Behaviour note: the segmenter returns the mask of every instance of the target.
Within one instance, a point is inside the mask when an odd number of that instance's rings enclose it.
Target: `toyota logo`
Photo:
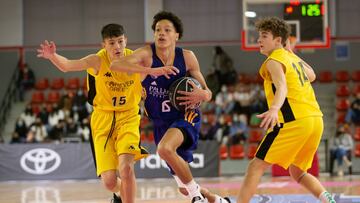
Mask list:
[[[58,153],[50,149],[42,148],[36,148],[24,153],[20,160],[20,162],[22,169],[31,174],[40,175],[44,175],[52,172],[56,170],[59,166],[61,162],[61,159]]]

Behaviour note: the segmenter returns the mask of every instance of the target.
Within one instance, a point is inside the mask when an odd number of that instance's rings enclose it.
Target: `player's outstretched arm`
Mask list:
[[[87,56],[81,59],[74,60],[70,60],[56,53],[56,45],[53,41],[49,42],[46,39],[41,45],[40,43],[40,48],[36,50],[38,51],[37,57],[47,59],[51,61],[57,68],[63,72],[85,70],[90,67],[96,69],[100,66],[100,59],[97,55],[93,54]]]
[[[156,77],[159,76],[163,75],[167,78],[170,78],[170,75],[175,75],[180,72],[179,71],[176,67],[171,66],[167,66],[156,68],[147,67],[142,64],[147,64],[145,61],[152,57],[152,56],[147,47],[143,47],[136,50],[130,55],[121,58],[113,61],[111,64],[110,69],[113,70],[121,72],[134,73],[138,73],[146,75],[151,75]]]

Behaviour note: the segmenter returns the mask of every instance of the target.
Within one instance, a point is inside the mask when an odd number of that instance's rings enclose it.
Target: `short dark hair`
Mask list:
[[[103,40],[107,38],[109,38],[118,37],[125,34],[125,31],[122,25],[111,23],[113,24],[108,24],[103,27],[101,31],[102,38]]]
[[[260,31],[267,31],[272,33],[274,37],[281,37],[281,43],[285,46],[286,41],[290,35],[291,30],[290,25],[283,20],[276,17],[266,17],[268,18],[264,18],[257,21],[255,25],[257,30]]]
[[[155,27],[157,23],[158,22],[165,19],[171,21],[174,26],[177,33],[179,33],[179,38],[180,40],[183,35],[183,27],[182,22],[179,17],[178,17],[174,14],[170,12],[164,11],[160,11],[162,12],[157,13],[153,18],[152,30],[155,31]]]

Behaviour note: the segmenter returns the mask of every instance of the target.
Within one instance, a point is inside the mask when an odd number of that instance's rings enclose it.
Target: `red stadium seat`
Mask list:
[[[141,142],[147,142],[146,135],[143,131],[140,136],[141,140]]]
[[[252,143],[258,143],[262,140],[262,136],[263,134],[261,130],[253,129],[251,129],[249,133],[249,142]]]
[[[48,78],[42,78],[38,80],[37,79],[35,86],[36,89],[39,90],[44,90],[48,88],[49,86],[49,82]]]
[[[37,104],[32,104],[31,106],[33,114],[38,115],[40,111],[40,106]]]
[[[60,93],[57,91],[50,91],[47,96],[47,102],[50,103],[57,103],[59,101],[60,97]]]
[[[360,82],[360,70],[356,70],[354,71],[353,71],[351,76],[353,81],[356,82]]]
[[[340,70],[336,72],[336,81],[339,82],[348,82],[350,78],[350,76],[348,72],[349,71],[344,70]]]
[[[32,93],[32,96],[31,103],[35,103],[38,104],[43,103],[45,99],[44,94],[42,91],[36,91]]]
[[[238,76],[238,82],[244,84],[250,84],[252,81],[251,76],[247,75],[249,74],[243,73],[239,73]]]
[[[360,141],[360,127],[356,127],[355,129],[354,138],[355,141]]]
[[[360,93],[360,84],[358,83],[359,84],[355,84],[352,91],[353,95],[355,96]]]
[[[59,90],[63,88],[64,86],[64,79],[62,78],[54,78],[51,83],[51,89],[55,90]]]
[[[257,145],[249,145],[248,150],[248,154],[247,155],[248,159],[250,159],[254,158],[257,150]]]
[[[340,98],[342,99],[338,99],[336,106],[336,109],[339,111],[346,111],[350,106],[349,100],[345,98]]]
[[[234,145],[230,146],[230,158],[233,159],[243,159],[245,156],[244,150],[244,146],[240,144],[236,145]]]
[[[346,113],[345,111],[341,112],[337,112],[337,124],[339,125],[340,124],[344,124],[345,123]]]
[[[346,84],[342,84],[338,86],[336,91],[336,95],[339,97],[346,97],[350,95],[350,89],[348,85]]]
[[[69,78],[67,82],[66,88],[71,90],[75,90],[79,88],[80,88],[80,79],[78,78]]]
[[[357,143],[354,150],[354,153],[356,157],[360,157],[360,143]]]
[[[219,149],[219,151],[220,159],[221,159],[223,160],[228,158],[228,147],[225,145],[221,145]]]
[[[148,134],[148,138],[147,136],[149,142],[153,142],[154,140],[154,135],[152,131]]]
[[[333,80],[333,76],[331,71],[322,71],[321,73],[320,71],[319,80],[321,83],[331,83]]]

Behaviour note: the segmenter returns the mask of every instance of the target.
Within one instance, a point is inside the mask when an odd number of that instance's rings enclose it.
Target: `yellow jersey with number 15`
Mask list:
[[[87,76],[88,96],[88,102],[96,109],[110,111],[126,111],[132,109],[139,109],[139,103],[141,99],[141,94],[142,90],[141,79],[140,74],[132,73],[121,72],[111,71],[110,68],[111,61],[110,60],[105,49],[102,49],[95,54],[101,58],[101,65],[97,75],[92,68],[87,69],[88,77]],[[125,56],[130,55],[133,51],[125,48]]]
[[[276,90],[276,88],[272,81],[271,76],[266,67],[267,60],[275,60],[283,65],[286,81],[288,92],[285,100],[279,112],[279,122],[283,123],[288,122],[302,118],[306,117],[315,116],[323,116],[315,96],[314,91],[309,80],[306,75],[305,70],[304,71],[305,66],[300,58],[294,54],[289,52],[282,48],[273,51],[268,57],[262,65],[260,69],[260,74],[264,80],[264,89],[268,105],[269,108],[273,102],[274,97]]]

